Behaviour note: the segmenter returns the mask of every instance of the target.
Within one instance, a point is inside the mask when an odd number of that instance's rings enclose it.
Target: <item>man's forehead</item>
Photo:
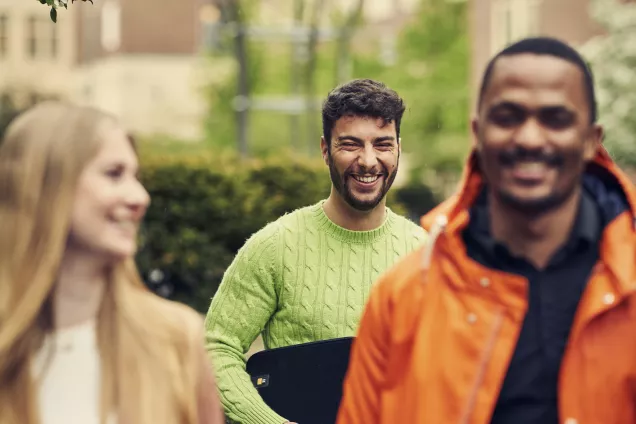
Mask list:
[[[583,72],[574,64],[564,59],[548,55],[525,54],[500,57],[495,63],[490,82],[484,94],[485,103],[496,102],[503,97],[510,97],[514,93],[518,94],[522,92],[531,93],[542,93],[544,97],[553,97],[552,101],[562,98],[566,102],[584,106],[587,100],[585,92]]]
[[[382,118],[362,116],[344,116],[336,121],[333,130],[334,135],[345,133],[347,134],[352,132],[359,133],[368,133],[371,135],[379,133],[391,133],[396,131],[395,121],[388,122]]]
[[[349,125],[353,123],[358,123],[362,124],[367,123],[372,123],[381,128],[395,124],[393,120],[389,122],[384,119],[385,118],[360,115],[344,115],[336,121],[336,125],[340,123]]]

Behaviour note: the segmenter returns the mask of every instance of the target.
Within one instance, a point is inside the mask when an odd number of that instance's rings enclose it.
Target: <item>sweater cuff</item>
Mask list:
[[[276,413],[266,404],[248,379],[249,385],[244,392],[242,387],[238,386],[231,392],[238,393],[243,392],[241,397],[226,398],[221,390],[221,399],[225,405],[229,418],[239,424],[282,424],[289,421]],[[241,381],[241,373],[233,370],[227,373],[227,376],[230,381]]]
[[[272,410],[268,408],[260,408],[256,407],[251,410],[244,413],[245,419],[241,424],[282,424],[288,422],[288,420],[282,417],[277,414]]]

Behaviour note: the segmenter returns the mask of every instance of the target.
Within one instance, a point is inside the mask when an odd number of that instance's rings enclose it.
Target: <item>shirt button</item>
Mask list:
[[[474,324],[477,320],[477,315],[473,313],[469,313],[467,316],[467,320],[470,324]]]
[[[603,303],[606,305],[610,305],[614,303],[615,299],[615,295],[611,293],[606,293],[603,297]]]
[[[490,282],[489,279],[484,277],[480,279],[480,285],[483,287],[488,287],[490,286]]]

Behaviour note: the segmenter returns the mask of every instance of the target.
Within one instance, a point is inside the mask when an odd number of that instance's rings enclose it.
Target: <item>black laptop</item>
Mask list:
[[[260,394],[269,407],[288,420],[302,424],[330,424],[335,423],[342,394],[342,387],[349,361],[349,356],[353,338],[349,337],[308,343],[258,352],[249,358],[247,365],[247,371]]]

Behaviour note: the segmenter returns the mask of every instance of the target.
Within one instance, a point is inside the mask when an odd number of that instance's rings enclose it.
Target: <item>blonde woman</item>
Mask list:
[[[0,146],[0,424],[215,424],[223,422],[212,373],[203,348],[202,320],[194,311],[182,305],[161,299],[145,289],[134,265],[138,227],[149,203],[149,196],[137,178],[138,162],[132,141],[113,118],[95,110],[56,103],[43,103],[25,112],[10,125]]]

